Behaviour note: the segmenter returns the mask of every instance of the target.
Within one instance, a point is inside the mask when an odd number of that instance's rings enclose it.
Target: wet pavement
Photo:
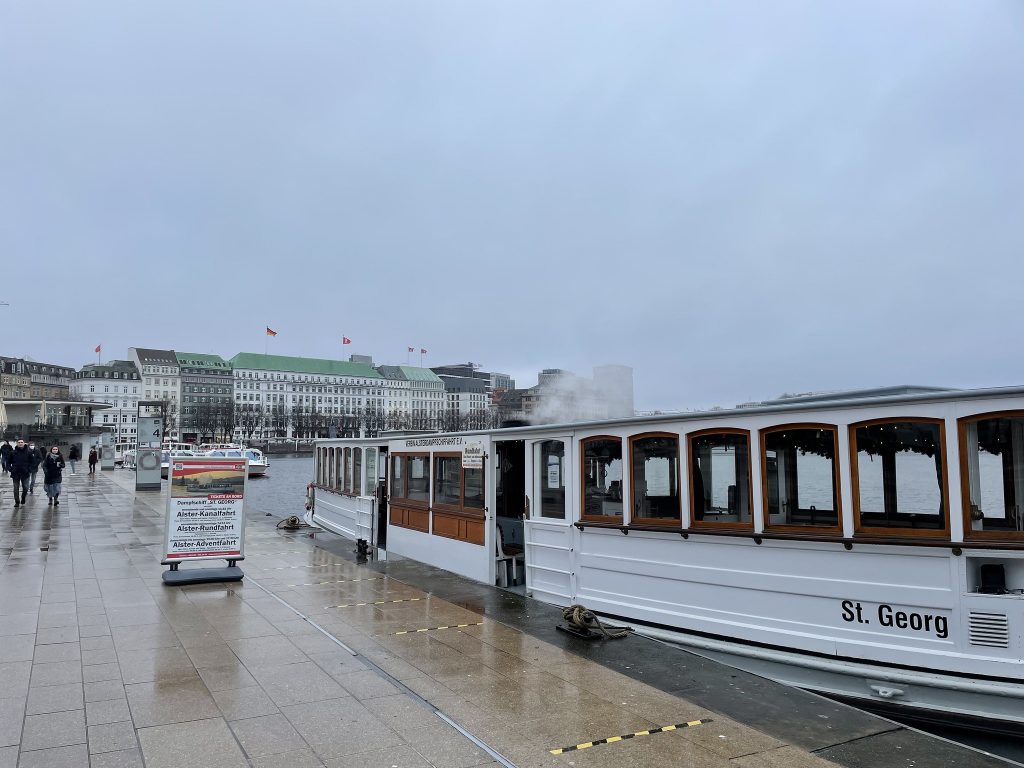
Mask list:
[[[987,766],[1002,763],[850,709],[636,637],[589,646],[552,630],[557,609],[407,561],[356,564],[349,543],[328,535],[277,531],[277,518],[249,515],[243,583],[166,588],[162,583],[163,498],[157,493],[133,493],[131,473],[67,476],[61,506],[51,509],[41,494],[14,511],[6,476],[0,486],[0,768],[147,766],[389,768],[467,768],[480,765],[549,766],[691,766],[695,768],[936,765]]]

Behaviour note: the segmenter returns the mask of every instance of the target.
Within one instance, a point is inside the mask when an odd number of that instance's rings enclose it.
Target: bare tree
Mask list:
[[[212,441],[218,426],[218,415],[216,407],[209,403],[201,403],[194,406],[192,412],[191,427],[197,432],[197,442],[201,442]]]
[[[235,425],[240,431],[246,440],[251,440],[254,433],[262,427],[267,415],[262,404],[246,403],[236,407],[235,420]]]
[[[215,421],[215,432],[219,435],[221,442],[227,442],[231,439],[235,427],[236,417],[236,406],[233,400],[228,401],[218,404],[214,407]]]

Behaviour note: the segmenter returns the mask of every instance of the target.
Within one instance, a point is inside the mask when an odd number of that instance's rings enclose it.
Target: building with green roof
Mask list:
[[[356,362],[251,353],[238,353],[230,361],[234,369],[257,372],[271,372],[285,374],[300,374],[312,376],[351,377],[366,379],[380,379],[380,375],[371,365]]]
[[[446,407],[445,387],[443,380],[428,368],[403,365],[382,365],[377,368],[398,395],[394,401],[394,409],[410,414],[413,426],[423,425],[428,423],[436,424]]]
[[[180,376],[179,421],[181,439],[187,442],[199,442],[212,437],[217,429],[224,431],[224,421],[230,422],[233,399],[232,365],[218,355],[175,351]]]
[[[235,407],[244,412],[258,411],[264,415],[263,427],[273,435],[283,437],[306,437],[315,434],[328,434],[332,428],[339,433],[344,427],[345,419],[368,411],[383,412],[393,407],[398,392],[370,363],[242,352],[229,360],[233,368]]]

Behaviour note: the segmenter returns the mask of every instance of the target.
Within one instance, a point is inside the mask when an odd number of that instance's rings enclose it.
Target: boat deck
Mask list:
[[[243,583],[169,588],[162,585],[159,559],[163,530],[163,494],[134,492],[132,472],[66,475],[61,507],[49,508],[41,492],[15,513],[6,482],[0,490],[0,768],[52,766],[173,766],[331,768],[517,766],[690,766],[694,768],[854,766],[1005,766],[1006,762],[643,638],[587,643],[553,630],[561,615],[556,608],[407,560],[357,563],[350,542],[326,533],[277,531],[277,518],[249,514]]]

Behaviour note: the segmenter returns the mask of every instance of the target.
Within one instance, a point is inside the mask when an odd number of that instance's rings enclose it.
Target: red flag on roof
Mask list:
[[[414,349],[415,348],[410,346],[407,349],[408,352],[411,353],[415,351]]]
[[[427,350],[423,348],[420,349],[420,354],[427,354]]]
[[[101,351],[101,345],[97,345],[94,351],[97,353],[100,353]]]
[[[268,326],[267,328],[266,326],[266,335],[268,336],[275,337],[277,334],[277,332],[273,330]]]
[[[346,336],[343,336],[343,340],[342,341],[343,345],[347,345],[351,343],[351,339]]]

